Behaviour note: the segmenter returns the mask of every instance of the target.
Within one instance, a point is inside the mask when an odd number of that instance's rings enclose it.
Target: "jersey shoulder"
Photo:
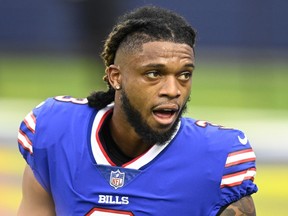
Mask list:
[[[229,149],[232,151],[239,149],[247,148],[251,147],[248,139],[244,132],[238,129],[230,128],[217,124],[206,121],[201,120],[197,120],[189,118],[182,118],[182,134],[188,135],[193,139],[198,140],[198,145],[210,145],[221,148]]]
[[[47,158],[52,158],[61,160],[62,156],[66,154],[65,152],[81,147],[80,143],[84,143],[82,137],[88,133],[90,117],[96,112],[95,109],[89,107],[86,99],[76,99],[69,96],[60,96],[53,98],[49,98],[34,108],[23,120],[20,125],[18,135],[18,145],[20,152],[26,161],[33,170],[36,177],[43,187],[49,191],[49,184],[47,180],[48,167],[50,162]],[[73,134],[78,134],[78,136],[70,136]]]
[[[77,99],[70,96],[58,96],[53,98],[49,98],[35,107],[32,111],[27,114],[22,122],[21,122],[18,135],[18,139],[20,146],[27,150],[31,153],[33,153],[33,147],[35,147],[35,141],[38,136],[43,135],[47,133],[51,132],[56,134],[63,130],[66,130],[69,124],[74,121],[77,126],[76,121],[80,121],[82,120],[91,113],[95,111],[95,109],[89,107],[88,103],[86,98],[81,98]]]
[[[204,121],[189,119],[185,119],[185,127],[189,128],[189,131],[193,131],[194,136],[198,137],[198,145],[205,146],[205,157],[209,156],[208,159],[214,158],[214,162],[211,166],[215,169],[216,167],[220,168],[218,173],[220,178],[220,182],[219,186],[220,190],[220,200],[213,212],[217,212],[220,208],[238,200],[245,196],[255,193],[258,189],[254,182],[254,178],[256,174],[256,155],[245,133],[239,129],[227,128],[223,126]]]

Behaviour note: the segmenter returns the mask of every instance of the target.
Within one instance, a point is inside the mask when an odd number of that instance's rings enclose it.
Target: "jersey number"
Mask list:
[[[69,102],[77,104],[86,104],[88,103],[87,98],[74,98],[70,96],[57,96],[53,99],[64,102]]]
[[[232,129],[232,128],[225,127],[221,125],[214,124],[207,121],[198,120],[198,121],[195,122],[195,123],[197,126],[205,128],[206,127],[209,125],[214,127],[218,127],[220,129],[229,129],[227,130]]]
[[[134,216],[133,213],[125,211],[114,210],[108,209],[97,208],[93,208],[93,209],[89,211],[86,215],[87,216]]]

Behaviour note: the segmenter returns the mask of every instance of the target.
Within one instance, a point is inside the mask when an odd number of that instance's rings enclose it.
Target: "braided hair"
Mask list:
[[[105,42],[103,51],[101,55],[106,67],[108,67],[115,62],[114,61],[117,50],[121,49],[128,52],[138,52],[144,43],[156,41],[166,41],[178,43],[183,43],[188,45],[194,49],[196,31],[188,24],[184,18],[173,12],[166,9],[160,8],[153,6],[147,6],[136,9],[136,10],[126,14],[120,18],[108,36]],[[94,92],[89,96],[87,97],[89,106],[99,109],[106,107],[109,104],[114,101],[115,94],[115,90],[110,84],[107,75],[102,78],[108,84],[108,89],[106,92],[102,91]]]

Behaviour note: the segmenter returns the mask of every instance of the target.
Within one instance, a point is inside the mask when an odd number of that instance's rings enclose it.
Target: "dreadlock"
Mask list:
[[[108,36],[105,42],[103,51],[101,55],[106,67],[108,67],[115,62],[114,61],[117,50],[121,49],[128,52],[135,52],[139,51],[144,43],[156,41],[168,41],[178,43],[185,43],[194,49],[195,39],[196,34],[193,28],[186,22],[184,18],[169,10],[152,6],[146,6],[126,14],[120,18]],[[103,78],[106,83],[107,81],[108,89],[106,92],[100,91],[94,92],[89,96],[87,97],[89,105],[98,109],[101,109],[105,107],[110,103],[114,101],[115,91],[109,82],[107,75],[106,74]]]

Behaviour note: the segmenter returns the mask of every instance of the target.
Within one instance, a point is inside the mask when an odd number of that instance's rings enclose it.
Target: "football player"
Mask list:
[[[104,79],[108,86],[108,91],[95,92],[86,98],[79,99],[68,96],[58,96],[48,99],[35,108],[25,118],[20,127],[18,139],[20,150],[27,163],[23,178],[23,196],[18,215],[48,215],[139,216],[151,215],[156,216],[170,215],[197,216],[232,215],[256,215],[251,195],[257,191],[257,186],[252,182],[256,173],[255,155],[245,134],[239,130],[226,128],[206,122],[182,117],[190,95],[195,64],[195,30],[178,14],[162,8],[150,6],[137,9],[122,16],[107,38],[102,55],[106,68]]]

